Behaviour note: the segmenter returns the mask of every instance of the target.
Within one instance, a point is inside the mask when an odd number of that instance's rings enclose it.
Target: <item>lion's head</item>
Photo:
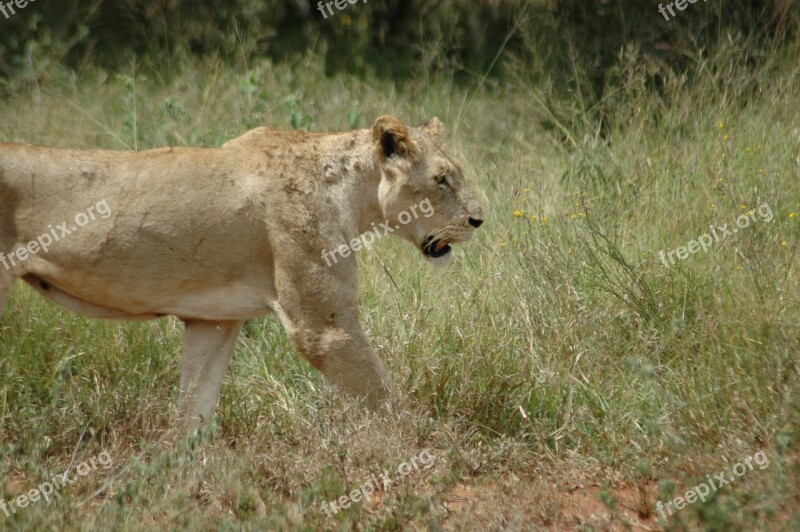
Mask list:
[[[442,145],[443,124],[435,117],[417,128],[408,128],[398,119],[392,116],[380,116],[372,127],[372,137],[382,173],[379,189],[379,201],[385,217],[391,227],[398,227],[394,233],[414,243],[429,260],[436,261],[450,261],[451,244],[469,240],[475,231],[483,222],[482,210],[467,187],[461,167]]]

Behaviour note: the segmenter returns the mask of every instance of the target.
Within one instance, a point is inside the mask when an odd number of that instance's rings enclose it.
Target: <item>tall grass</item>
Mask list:
[[[292,350],[274,317],[248,322],[223,386],[219,417],[201,438],[183,442],[171,429],[177,399],[181,326],[171,318],[144,324],[99,323],[65,313],[18,285],[0,325],[0,495],[6,501],[104,448],[114,457],[115,467],[71,486],[49,505],[39,502],[0,522],[11,528],[217,528],[221,529],[467,527],[474,521],[490,528],[617,526],[632,519],[679,528],[797,527],[799,407],[800,283],[798,277],[800,190],[800,86],[797,48],[775,52],[771,60],[754,69],[736,43],[714,57],[696,57],[691,77],[628,58],[599,102],[574,94],[568,98],[520,71],[507,81],[462,87],[444,74],[398,86],[383,80],[324,75],[324,61],[312,54],[284,66],[256,60],[237,70],[214,60],[189,61],[168,81],[132,64],[114,75],[89,68],[79,78],[54,64],[38,88],[17,80],[0,106],[0,139],[58,146],[139,149],[165,145],[216,145],[259,124],[329,131],[368,126],[380,114],[393,113],[414,124],[438,114],[487,212],[487,221],[471,242],[458,247],[455,267],[430,269],[414,248],[388,239],[360,257],[363,320],[397,384],[394,413],[384,420],[371,418],[333,392]],[[651,504],[675,495],[761,449],[771,458],[768,470],[756,470],[704,503],[694,503],[665,523],[655,521]],[[393,469],[425,447],[438,459],[432,471],[412,475],[373,502],[358,504],[329,519],[318,504],[342,496],[377,472]],[[776,216],[771,223],[759,223],[666,269],[657,256],[765,202]],[[598,488],[609,515],[576,523],[566,516],[575,486]],[[453,492],[473,485],[472,511],[453,511]],[[632,517],[617,506],[628,489],[638,494]],[[659,68],[666,85],[654,91],[651,68]]]

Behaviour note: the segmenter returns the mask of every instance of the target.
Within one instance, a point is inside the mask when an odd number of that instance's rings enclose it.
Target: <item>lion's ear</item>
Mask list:
[[[440,121],[438,117],[434,117],[420,125],[419,128],[426,132],[428,134],[439,137],[443,134],[444,130],[444,124]]]
[[[385,115],[377,118],[372,129],[372,138],[374,143],[379,146],[379,150],[383,157],[388,158],[395,154],[402,156],[406,156],[413,153],[416,149],[414,142],[410,137],[408,129],[400,120],[393,116],[389,115]]]

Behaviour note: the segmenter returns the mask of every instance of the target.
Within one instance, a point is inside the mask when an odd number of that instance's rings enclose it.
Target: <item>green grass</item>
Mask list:
[[[131,68],[116,77],[89,69],[78,76],[51,65],[35,87],[14,81],[0,107],[0,140],[73,147],[141,149],[166,145],[217,145],[257,125],[333,130],[369,127],[376,116],[390,112],[415,125],[436,114],[445,122],[450,146],[463,162],[488,218],[474,240],[459,247],[453,268],[432,268],[406,243],[384,238],[373,251],[360,253],[363,321],[398,386],[392,415],[375,420],[331,390],[291,348],[273,316],[247,323],[225,382],[216,422],[199,438],[185,442],[173,429],[179,376],[181,324],[171,318],[144,324],[98,322],[67,314],[18,284],[0,327],[0,499],[9,500],[105,449],[114,458],[114,468],[91,473],[49,504],[38,502],[1,521],[0,528],[55,529],[436,529],[620,528],[635,518],[654,528],[798,528],[800,392],[800,219],[800,84],[799,49],[782,51],[756,70],[735,46],[713,59],[697,58],[692,80],[663,71],[667,83],[656,93],[645,68],[629,62],[598,105],[518,78],[461,88],[445,76],[396,86],[383,81],[324,76],[322,61],[312,56],[288,66],[252,61],[247,71],[212,62],[187,62],[169,83]],[[433,469],[411,473],[371,503],[358,503],[330,519],[318,509],[321,502],[339,498],[380,472],[394,470],[425,447],[437,458]],[[771,462],[663,522],[652,513],[654,501],[665,501],[763,449]],[[765,202],[775,215],[666,269],[656,254],[675,248]],[[575,498],[585,492],[597,508]]]

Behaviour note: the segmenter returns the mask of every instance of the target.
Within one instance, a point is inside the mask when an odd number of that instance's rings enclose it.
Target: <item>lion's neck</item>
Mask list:
[[[341,212],[347,213],[349,218],[346,222],[350,230],[357,234],[361,234],[371,229],[373,222],[377,224],[385,220],[380,206],[378,192],[381,176],[381,172],[370,137],[371,133],[368,129],[335,136],[333,145],[326,151],[332,155],[323,165],[327,180],[332,183],[337,183],[332,187],[333,195],[332,200],[342,202]],[[352,209],[344,208],[344,205],[352,205]]]

